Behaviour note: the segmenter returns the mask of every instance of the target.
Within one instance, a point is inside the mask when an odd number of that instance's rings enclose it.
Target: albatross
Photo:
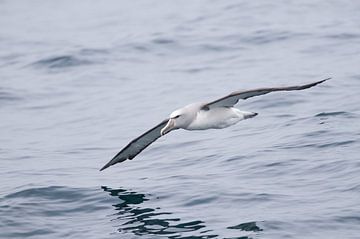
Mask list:
[[[240,99],[245,100],[251,97],[262,95],[277,91],[290,91],[307,89],[329,80],[329,78],[323,80],[303,85],[282,87],[261,88],[257,89],[241,91],[235,91],[228,95],[213,101],[205,103],[193,103],[172,112],[169,117],[157,125],[133,140],[129,143],[104,166],[99,170],[101,171],[113,165],[124,161],[128,159],[131,160],[135,157],[151,144],[159,138],[176,129],[195,130],[218,129],[226,128],[235,124],[242,120],[255,117],[258,114],[253,112],[242,111],[234,107]]]

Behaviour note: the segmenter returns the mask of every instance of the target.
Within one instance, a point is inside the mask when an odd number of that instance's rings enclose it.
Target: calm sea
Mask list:
[[[310,1],[231,1],[209,0],[185,1],[146,0],[124,1],[92,1],[0,0],[0,238],[131,238],[167,238],[310,239],[359,239],[360,230],[360,1]],[[131,140],[163,120],[175,109],[191,102],[213,100],[235,90],[307,83],[331,77],[330,81],[308,90],[297,92],[274,93],[240,102],[238,108],[258,112],[258,116],[226,129],[191,132],[176,130],[157,141],[136,158],[100,172],[100,168]]]

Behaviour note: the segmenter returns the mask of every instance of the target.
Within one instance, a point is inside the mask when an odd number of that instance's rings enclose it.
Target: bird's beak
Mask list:
[[[166,134],[172,130],[173,128],[174,130],[175,124],[175,120],[171,118],[168,122],[164,128],[162,128],[160,134],[161,132],[161,136],[165,135]]]

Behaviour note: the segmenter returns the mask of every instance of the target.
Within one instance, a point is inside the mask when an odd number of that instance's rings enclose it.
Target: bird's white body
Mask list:
[[[216,129],[220,129],[228,127],[235,124],[249,116],[255,116],[256,114],[254,113],[242,111],[236,108],[232,107],[220,107],[216,108],[210,109],[206,111],[202,110],[197,112],[195,119],[191,122],[192,123],[183,129],[190,130],[197,130]]]
[[[242,111],[234,107],[218,107],[203,109],[204,103],[194,103],[186,106],[182,108],[178,109],[171,113],[169,123],[163,129],[164,135],[168,129],[177,128],[188,130],[197,130],[216,129],[220,129],[228,127],[235,124],[241,120],[253,117],[257,115],[257,113]]]

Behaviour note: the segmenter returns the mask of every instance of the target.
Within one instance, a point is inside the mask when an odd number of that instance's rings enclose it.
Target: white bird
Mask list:
[[[233,107],[240,99],[244,100],[248,98],[265,94],[276,91],[286,91],[301,90],[310,88],[331,78],[328,78],[323,80],[308,84],[296,86],[264,88],[242,91],[236,91],[222,98],[206,103],[196,103],[190,104],[182,108],[176,110],[171,113],[170,117],[133,140],[117,154],[103,167],[99,170],[101,171],[117,163],[123,162],[128,159],[131,160],[157,139],[175,129],[195,130],[218,129],[225,128],[235,124],[242,120],[254,117],[257,113],[242,111]]]

